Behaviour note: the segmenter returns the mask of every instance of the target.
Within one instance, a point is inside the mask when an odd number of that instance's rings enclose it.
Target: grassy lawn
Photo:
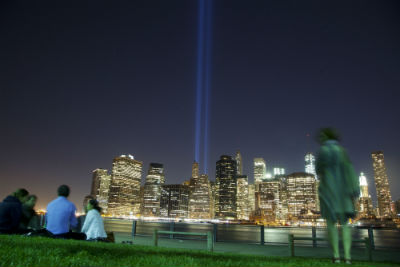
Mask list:
[[[38,237],[33,237],[11,236],[2,235],[0,238],[0,266],[114,266],[199,266],[308,266],[342,266],[338,264],[332,264],[329,259],[317,259],[297,257],[292,258],[286,257],[269,257],[249,255],[239,255],[224,253],[214,253],[203,251],[184,249],[174,249],[134,245],[106,243],[95,243],[82,241],[64,240],[56,240]],[[399,264],[376,262],[371,263],[357,261],[351,266],[400,266]]]

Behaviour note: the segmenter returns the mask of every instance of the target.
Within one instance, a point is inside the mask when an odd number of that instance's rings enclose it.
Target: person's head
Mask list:
[[[61,185],[60,187],[59,185],[58,192],[58,196],[68,197],[70,193],[70,190],[68,186],[66,185]]]
[[[102,209],[101,208],[99,205],[98,201],[96,199],[93,199],[89,200],[89,201],[86,207],[86,210],[89,211],[93,209],[95,209],[100,213]]]
[[[29,195],[26,202],[25,201],[24,205],[29,207],[32,208],[35,206],[37,200],[37,196],[35,195]]]
[[[336,130],[336,129],[328,127],[329,128],[321,128],[318,133],[317,137],[317,141],[321,144],[322,144],[326,141],[330,140],[334,140],[338,141],[340,140],[340,136]]]
[[[20,202],[22,203],[26,202],[26,201],[28,197],[29,193],[26,189],[21,188],[17,190],[11,195],[19,199]]]
[[[83,201],[83,207],[86,214],[88,210],[87,211],[87,206],[90,200],[95,199],[92,195],[89,195],[85,196],[85,197]]]

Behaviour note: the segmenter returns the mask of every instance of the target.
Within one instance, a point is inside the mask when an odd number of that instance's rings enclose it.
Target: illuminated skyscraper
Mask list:
[[[258,185],[265,179],[267,174],[266,171],[266,163],[264,159],[262,158],[254,158],[254,179],[255,189],[257,193],[258,191]]]
[[[144,187],[143,204],[142,216],[147,216],[158,217],[160,214],[160,206],[161,190],[161,186],[165,183],[165,179],[164,170],[163,164],[155,163],[150,163],[150,165],[146,179]]]
[[[362,171],[359,177],[360,189],[360,196],[358,200],[357,199],[358,206],[357,204],[358,215],[356,215],[360,218],[364,218],[369,217],[373,215],[373,208],[371,196],[369,195],[368,188],[367,180],[363,172],[362,174]]]
[[[393,216],[391,207],[392,201],[388,178],[384,161],[384,156],[383,151],[376,151],[371,154],[373,162],[374,175],[377,195],[379,213],[380,217],[384,217],[388,218]]]
[[[236,173],[236,161],[230,156],[222,155],[220,159],[216,164],[216,190],[215,217],[219,219],[237,219],[237,203],[236,198],[237,194]]]
[[[240,151],[238,151],[237,150],[235,159],[236,161],[237,171],[237,175],[243,175],[243,166],[242,157]]]
[[[300,173],[293,173],[287,176],[287,181],[286,179],[287,187],[287,197],[288,215],[289,219],[297,220],[299,216],[305,216],[311,212],[317,211],[317,203],[316,182],[315,178],[313,174],[298,172]]]
[[[109,196],[109,192],[111,180],[111,175],[109,175],[107,170],[105,169],[95,169],[93,172],[93,177],[92,184],[91,195],[97,199],[99,203],[99,205],[103,210],[104,213],[107,213],[107,208]]]
[[[305,173],[309,173],[314,175],[315,179],[317,179],[317,176],[315,168],[315,158],[313,154],[311,153],[307,153],[305,156]]]
[[[278,179],[273,179],[260,183],[260,189],[259,194],[260,200],[259,207],[262,211],[260,213],[263,221],[268,222],[275,222],[283,219],[282,217],[283,215],[281,211],[281,199],[282,183],[281,179],[277,178]]]
[[[197,162],[194,162],[192,166],[192,176],[190,182],[189,189],[190,187],[189,197],[188,214],[189,218],[194,219],[211,219],[212,217],[211,210],[212,212],[211,203],[211,194],[212,194],[210,186],[210,182],[207,175],[203,174],[199,176],[199,166]]]
[[[249,190],[248,181],[248,177],[245,175],[240,175],[238,176],[237,177],[237,219],[243,220],[247,220],[249,219],[249,215],[251,211],[249,204],[249,195],[248,188]]]
[[[274,177],[278,175],[284,175],[285,173],[285,169],[283,168],[275,167],[273,170],[273,175]]]
[[[183,219],[188,217],[189,188],[189,186],[181,184],[172,184],[168,185],[162,185],[161,197],[160,206],[160,216],[170,218],[178,218]]]
[[[109,195],[108,209],[108,213],[114,216],[119,216],[136,215],[140,213],[140,189],[142,169],[143,163],[134,159],[134,157],[130,155],[122,155],[113,159],[112,176]]]
[[[255,185],[253,184],[249,184],[248,187],[248,197],[249,209],[250,213],[254,211],[255,209]]]

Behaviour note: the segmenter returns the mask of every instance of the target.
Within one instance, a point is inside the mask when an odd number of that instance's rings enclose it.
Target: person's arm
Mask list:
[[[83,226],[81,230],[82,233],[86,233],[88,230],[90,226],[91,225],[94,218],[93,213],[89,211],[86,216]]]
[[[70,219],[70,224],[71,228],[76,228],[78,224],[78,222],[75,214],[76,212],[76,208],[74,204],[71,210]]]

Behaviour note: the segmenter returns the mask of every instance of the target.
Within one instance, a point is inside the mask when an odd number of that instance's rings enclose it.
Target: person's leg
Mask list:
[[[342,226],[342,239],[344,251],[344,259],[350,261],[351,259],[351,246],[352,242],[351,227],[346,223],[345,222]]]
[[[329,220],[325,221],[327,222],[328,238],[333,251],[333,257],[334,259],[338,259],[340,258],[339,249],[339,239],[338,230],[336,226],[336,222],[333,222]]]

